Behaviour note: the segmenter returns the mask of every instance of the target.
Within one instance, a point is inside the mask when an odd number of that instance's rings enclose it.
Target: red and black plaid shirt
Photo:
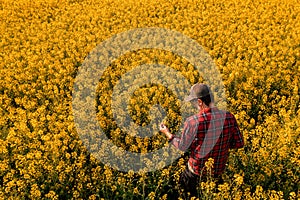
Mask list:
[[[185,121],[184,128],[181,137],[175,136],[171,143],[177,148],[183,151],[190,149],[189,164],[195,174],[206,174],[205,163],[209,158],[214,158],[213,175],[220,175],[224,171],[229,154],[229,149],[234,148],[240,148],[244,146],[244,141],[234,116],[228,112],[220,110],[215,107],[213,108],[207,108],[201,111],[197,114],[190,117]]]

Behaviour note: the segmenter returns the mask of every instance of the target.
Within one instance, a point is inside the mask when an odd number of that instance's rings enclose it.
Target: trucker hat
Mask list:
[[[211,91],[209,87],[208,86],[208,85],[201,83],[197,83],[195,84],[191,87],[189,96],[188,96],[183,100],[187,101],[191,101],[192,100],[201,98],[207,96],[211,94]]]

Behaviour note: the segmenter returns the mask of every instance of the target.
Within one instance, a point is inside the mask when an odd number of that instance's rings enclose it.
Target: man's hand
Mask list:
[[[168,128],[168,127],[165,126],[165,124],[160,124],[160,132],[164,133],[169,140],[172,140],[174,136],[171,134]]]

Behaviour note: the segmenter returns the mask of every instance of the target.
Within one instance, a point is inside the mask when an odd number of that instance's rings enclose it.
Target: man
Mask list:
[[[244,144],[243,138],[234,115],[229,112],[223,111],[214,106],[214,97],[209,87],[205,84],[197,83],[191,87],[190,94],[185,100],[192,103],[200,112],[190,117],[185,121],[183,131],[181,137],[178,137],[171,133],[167,127],[162,123],[159,130],[164,133],[171,143],[177,148],[183,151],[189,150],[190,154],[186,169],[182,172],[179,182],[180,186],[184,191],[185,195],[189,193],[191,197],[197,195],[197,185],[200,179],[203,181],[209,175],[205,167],[205,163],[210,157],[215,161],[211,173],[212,176],[218,179],[224,171],[229,154],[229,149],[236,148],[242,148]]]

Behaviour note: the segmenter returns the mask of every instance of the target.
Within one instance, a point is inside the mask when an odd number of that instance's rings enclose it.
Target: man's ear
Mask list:
[[[197,100],[199,105],[202,105],[203,103],[204,102],[200,99]]]

